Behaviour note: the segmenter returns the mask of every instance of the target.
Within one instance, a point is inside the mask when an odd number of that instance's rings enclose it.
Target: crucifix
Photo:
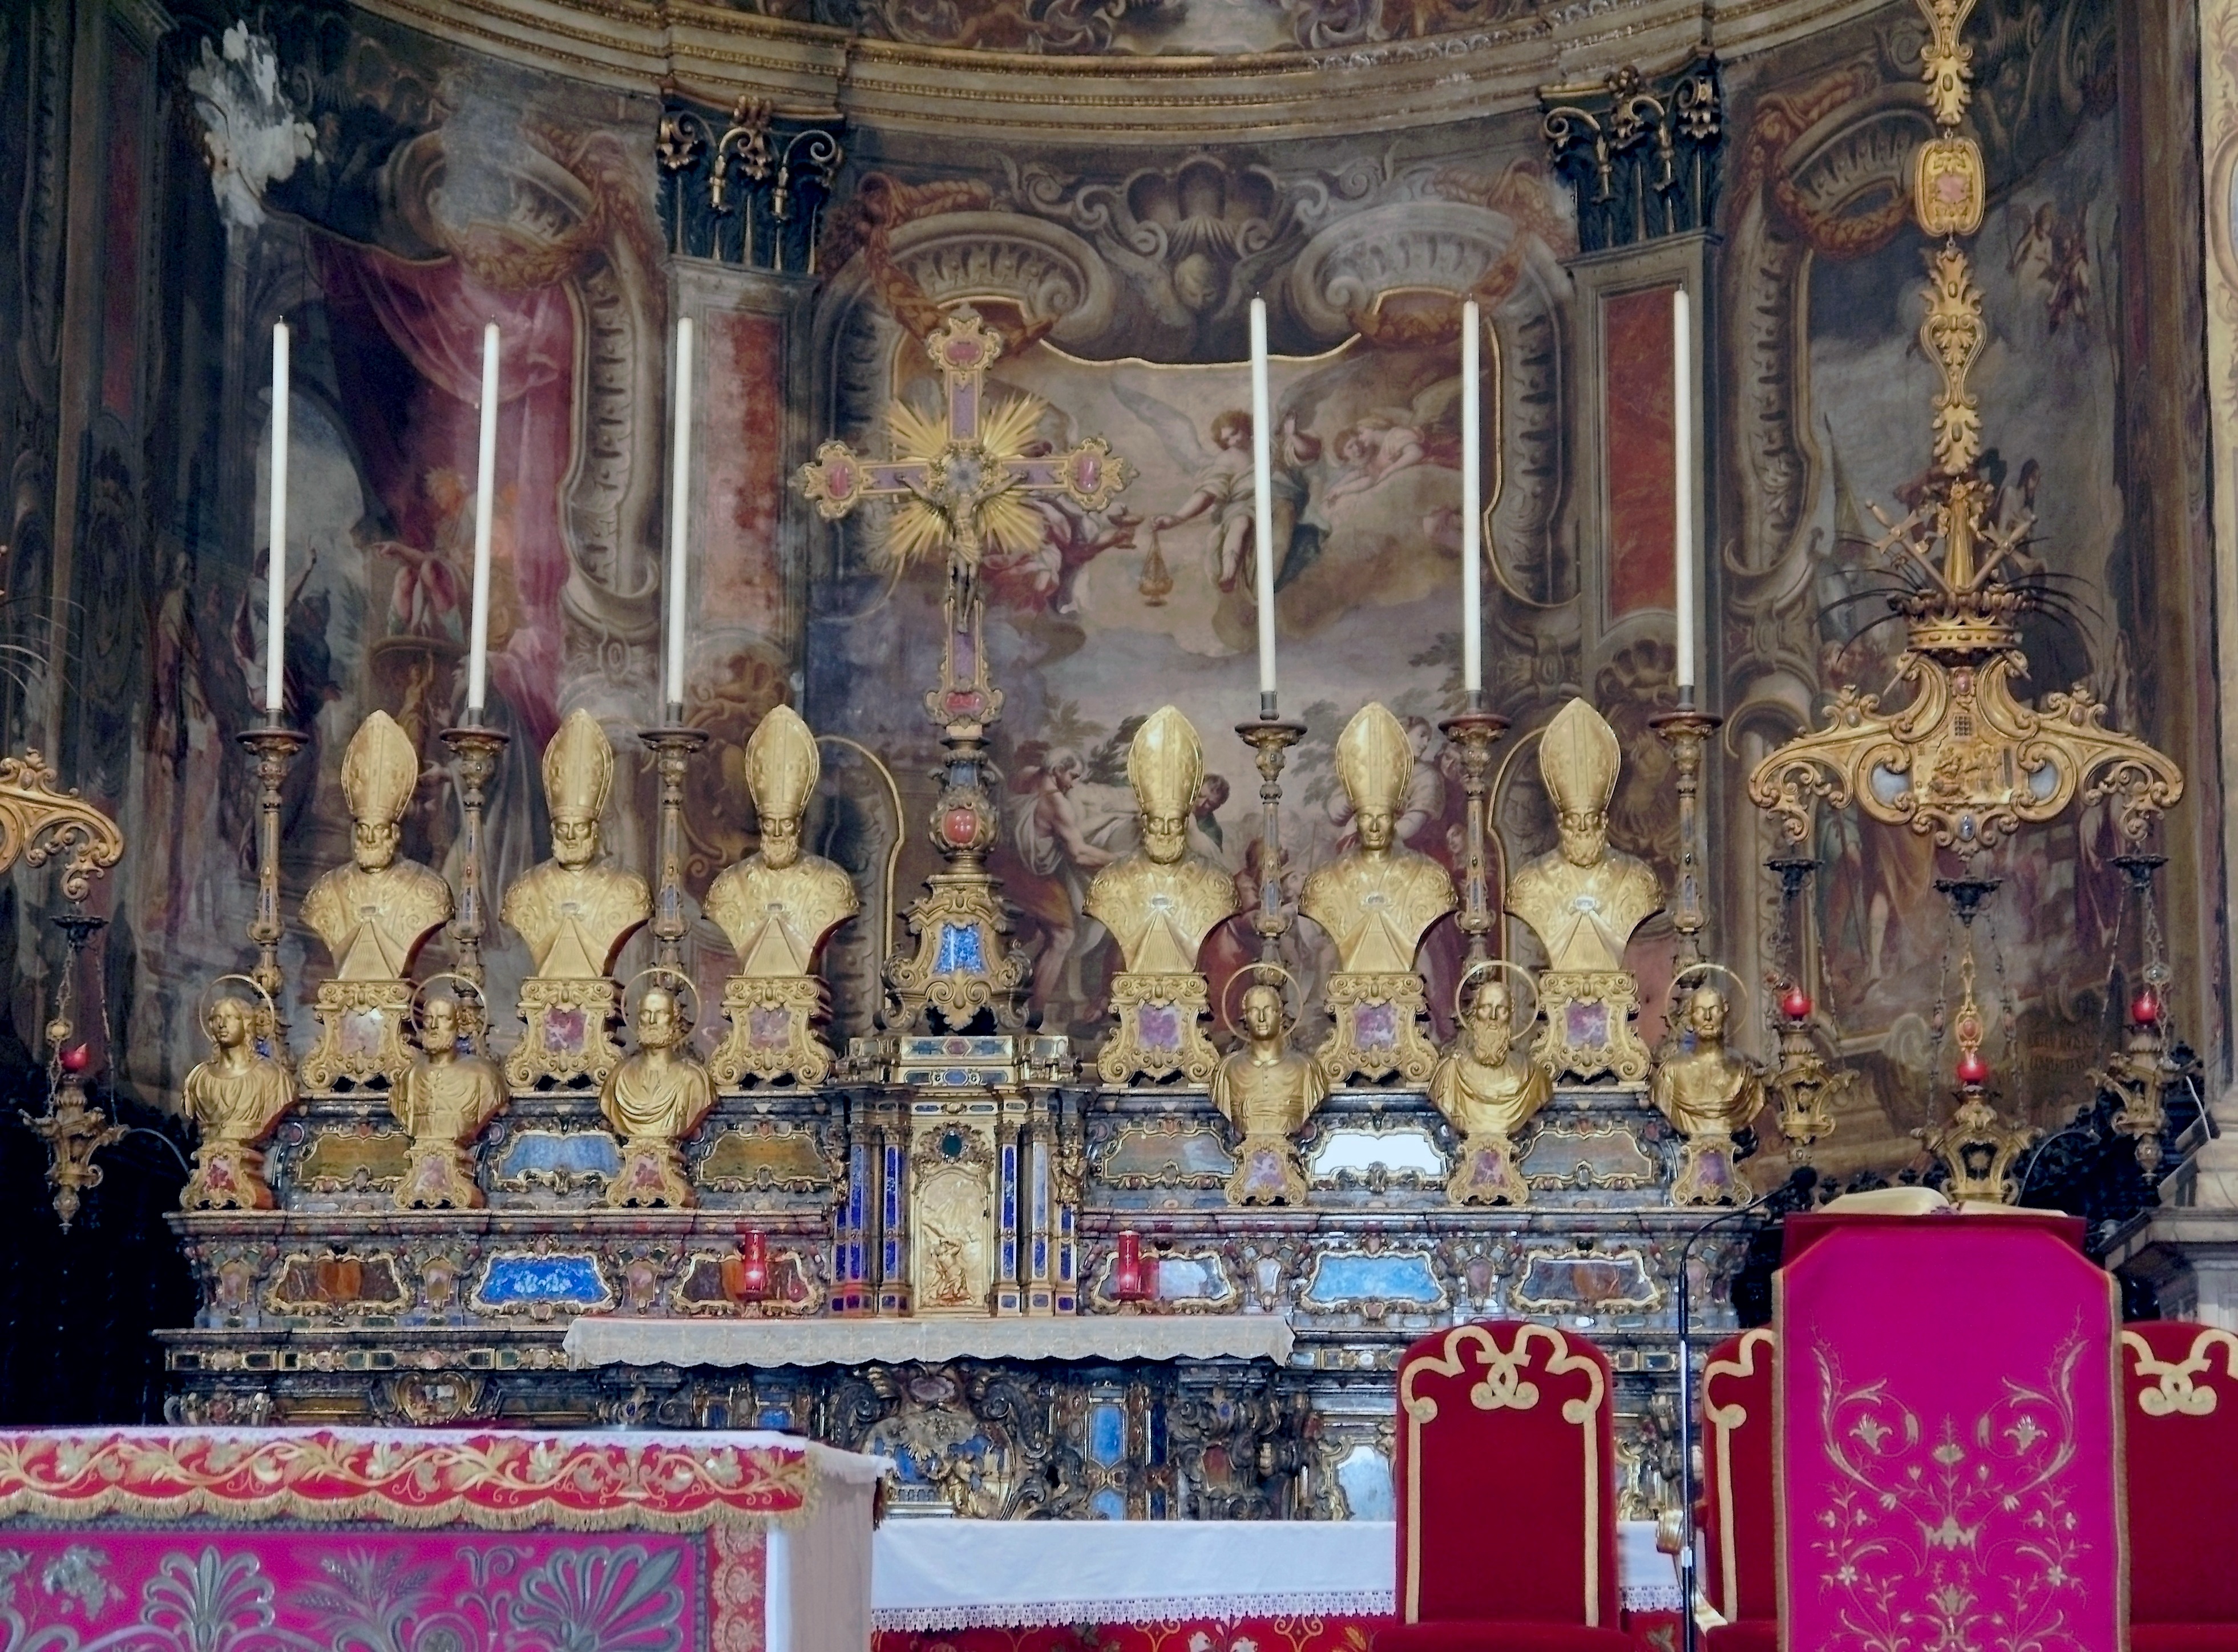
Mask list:
[[[999,820],[988,781],[988,733],[1002,711],[983,647],[979,562],[990,549],[1022,555],[1042,542],[1044,520],[1030,501],[1033,495],[1063,495],[1085,511],[1102,511],[1129,480],[1129,466],[1098,435],[1057,453],[1038,434],[1044,402],[1022,395],[988,407],[983,380],[1003,349],[1002,339],[968,306],[960,308],[924,341],[945,388],[942,415],[931,418],[897,401],[887,409],[893,458],[868,460],[838,440],[824,442],[798,474],[799,486],[825,521],[839,521],[868,499],[893,502],[884,551],[896,570],[941,555],[947,564],[941,679],[924,701],[945,748],[941,791],[930,819],[932,839],[946,862],[907,914],[910,939],[886,964],[898,1025],[952,1033],[971,1030],[983,1012],[1003,1031],[1020,1030],[1027,958],[1010,941],[1010,921],[983,858],[997,839]]]

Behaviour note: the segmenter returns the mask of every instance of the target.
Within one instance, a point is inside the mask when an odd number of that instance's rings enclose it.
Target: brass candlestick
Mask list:
[[[1463,903],[1456,922],[1467,938],[1466,963],[1473,965],[1488,960],[1487,936],[1493,920],[1489,903],[1486,850],[1487,791],[1492,748],[1509,726],[1508,720],[1486,709],[1484,690],[1470,692],[1466,710],[1440,723],[1440,729],[1460,751],[1467,805],[1466,847]]]
[[[1691,690],[1682,690],[1678,709],[1652,718],[1651,725],[1671,749],[1676,768],[1680,839],[1678,872],[1672,906],[1673,925],[1678,934],[1677,965],[1681,970],[1705,961],[1700,937],[1707,919],[1701,890],[1701,866],[1706,856],[1701,833],[1699,796],[1704,749],[1724,720],[1695,707]]]
[[[667,708],[669,720],[661,726],[640,733],[640,738],[654,753],[660,788],[659,809],[659,872],[651,929],[655,941],[655,965],[680,972],[683,964],[682,942],[686,931],[683,910],[682,819],[685,786],[691,757],[707,742],[706,732],[683,725],[681,703],[671,701]]]
[[[240,734],[240,744],[255,754],[260,793],[260,824],[257,907],[246,932],[258,949],[258,961],[250,977],[271,999],[279,1029],[285,1027],[283,983],[276,955],[283,931],[280,911],[280,814],[283,785],[295,757],[308,742],[306,734],[281,724],[277,712],[272,712],[262,725]]]
[[[455,972],[479,988],[485,983],[481,945],[487,929],[482,888],[483,826],[487,787],[509,743],[509,736],[494,729],[472,724],[443,730],[440,737],[454,756],[463,820],[463,837],[457,908],[450,930],[456,953]]]
[[[1282,859],[1279,817],[1281,797],[1281,776],[1288,747],[1297,743],[1306,732],[1304,723],[1279,718],[1274,693],[1261,693],[1259,718],[1236,725],[1237,734],[1255,749],[1261,782],[1262,825],[1260,904],[1252,923],[1261,941],[1260,966],[1279,965],[1279,942],[1289,926],[1281,899]]]

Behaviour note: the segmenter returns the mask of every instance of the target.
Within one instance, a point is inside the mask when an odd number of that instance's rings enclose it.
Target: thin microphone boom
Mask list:
[[[1817,1171],[1808,1166],[1798,1166],[1780,1184],[1745,1204],[1725,1211],[1697,1227],[1685,1239],[1678,1259],[1677,1297],[1678,1396],[1678,1411],[1681,1544],[1678,1558],[1682,1600],[1681,1645],[1684,1652],[1697,1652],[1698,1628],[1693,1610],[1697,1588],[1692,1450],[1693,1389],[1690,1337],[1689,1260],[1698,1242],[1722,1224],[1759,1210],[1787,1192],[1808,1192],[1818,1180]]]

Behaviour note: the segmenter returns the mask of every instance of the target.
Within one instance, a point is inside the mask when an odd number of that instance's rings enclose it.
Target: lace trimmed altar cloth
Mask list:
[[[244,1429],[0,1431],[0,1645],[36,1644],[50,1652],[197,1652],[225,1645],[294,1652],[349,1646],[442,1648],[459,1652],[507,1646],[626,1648],[641,1652],[867,1652],[871,1501],[886,1463],[775,1434]]]
[[[2079,1251],[2081,1224],[2066,1217],[1931,1216],[1790,1218],[1786,1264],[1777,1277],[1779,1556],[1784,1646],[1818,1652],[1873,1652],[1890,1647],[2014,1647],[2037,1652],[2114,1652],[2123,1644],[2125,1562],[2120,1508],[2118,1284]]]

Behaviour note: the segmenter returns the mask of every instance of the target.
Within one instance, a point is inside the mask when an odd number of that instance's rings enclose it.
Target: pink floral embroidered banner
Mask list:
[[[2076,1249],[2069,1225],[2029,1218],[1933,1217],[1857,1218],[1831,1225],[1804,1249],[1790,1233],[1790,1261],[1778,1276],[1778,1476],[1783,1647],[1789,1652],[1896,1652],[1899,1649],[2028,1649],[2029,1652],[2119,1652],[2124,1614],[2122,1533],[2119,1513],[2117,1286]]]

